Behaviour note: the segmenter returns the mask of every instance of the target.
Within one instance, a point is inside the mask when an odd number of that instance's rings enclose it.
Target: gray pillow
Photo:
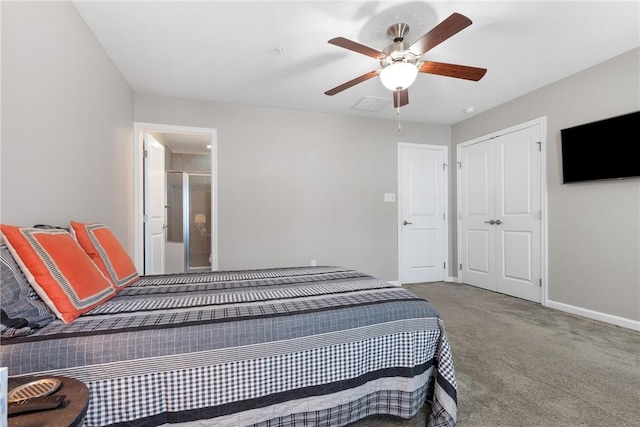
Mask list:
[[[29,283],[5,244],[0,244],[0,336],[5,337],[24,335],[48,324],[55,319],[54,315],[41,299],[37,295]]]

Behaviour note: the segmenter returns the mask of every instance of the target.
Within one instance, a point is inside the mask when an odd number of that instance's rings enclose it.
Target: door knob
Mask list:
[[[407,222],[405,219],[403,222],[403,225],[407,225],[412,224],[411,222]]]
[[[484,221],[484,222],[492,225],[496,224],[496,221],[492,219],[493,220],[488,221]]]
[[[502,223],[501,220],[496,220],[495,223],[496,225],[500,225]]]

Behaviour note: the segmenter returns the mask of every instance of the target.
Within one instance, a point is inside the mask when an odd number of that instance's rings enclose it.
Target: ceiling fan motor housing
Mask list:
[[[397,23],[390,26],[387,30],[387,34],[395,43],[402,42],[408,33],[410,28],[408,24],[402,23]]]
[[[409,51],[410,45],[404,41],[404,40],[410,29],[409,25],[404,23],[397,23],[390,26],[387,30],[387,34],[394,42],[382,51],[388,55],[379,62],[383,68],[397,62],[405,62],[415,64],[419,56],[416,55]]]

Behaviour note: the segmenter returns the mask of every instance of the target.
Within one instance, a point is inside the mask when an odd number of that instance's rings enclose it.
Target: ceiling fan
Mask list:
[[[479,81],[486,73],[486,69],[446,63],[420,60],[422,55],[468,26],[472,24],[471,20],[465,16],[458,13],[453,13],[447,18],[411,45],[403,42],[409,30],[409,25],[402,23],[394,24],[388,28],[387,34],[394,42],[382,51],[377,50],[342,37],[332,38],[328,43],[366,55],[380,61],[382,68],[377,70],[371,71],[325,92],[325,94],[331,96],[362,82],[366,81],[379,75],[383,84],[390,90],[394,92],[394,107],[398,108],[408,104],[408,87],[414,82],[418,72],[433,74],[475,81]]]

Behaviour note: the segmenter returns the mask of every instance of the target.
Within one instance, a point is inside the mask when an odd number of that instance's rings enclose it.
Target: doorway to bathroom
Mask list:
[[[134,182],[134,261],[139,272],[145,275],[217,270],[217,158],[217,135],[215,129],[143,123],[135,123]]]

